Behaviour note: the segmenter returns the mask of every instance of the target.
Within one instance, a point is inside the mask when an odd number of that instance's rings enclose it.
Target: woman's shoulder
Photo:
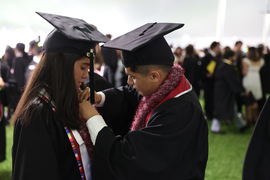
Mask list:
[[[250,61],[246,56],[243,60],[243,62],[247,63],[249,66],[250,62]]]
[[[23,125],[24,123],[28,124],[37,120],[35,119],[47,119],[47,117],[52,116],[52,113],[54,113],[48,103],[47,103],[42,99],[39,97],[34,97],[29,103],[26,109],[22,112],[21,112],[17,121],[21,122]]]

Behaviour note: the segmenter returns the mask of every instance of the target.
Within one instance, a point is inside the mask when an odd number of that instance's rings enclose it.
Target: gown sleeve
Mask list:
[[[103,107],[97,109],[104,119],[106,123],[113,131],[116,135],[119,135],[124,136],[129,130],[139,102],[142,96],[135,89],[128,85],[129,86],[124,86],[119,88],[115,88],[104,90],[103,93],[105,94],[106,98],[105,102]]]

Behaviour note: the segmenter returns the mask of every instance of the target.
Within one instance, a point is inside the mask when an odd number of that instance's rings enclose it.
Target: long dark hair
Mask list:
[[[258,50],[254,47],[249,47],[248,52],[248,58],[253,61],[259,61],[260,60],[260,56]]]
[[[78,129],[80,124],[78,110],[79,106],[76,86],[74,78],[74,65],[75,61],[83,57],[75,54],[65,53],[45,53],[42,57],[40,61],[37,65],[21,98],[17,106],[16,110],[14,114],[14,120],[22,119],[21,123],[25,125],[29,124],[34,114],[38,114],[36,112],[40,110],[40,106],[36,105],[32,105],[37,97],[36,93],[42,88],[47,87],[46,89],[49,94],[54,102],[56,107],[57,114],[64,124],[69,128]]]

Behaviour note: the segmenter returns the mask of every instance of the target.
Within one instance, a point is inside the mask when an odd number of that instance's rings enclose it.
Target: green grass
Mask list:
[[[2,162],[0,162],[0,180],[11,180],[12,163],[11,152],[13,141],[13,127],[9,125],[7,126],[6,127],[6,144],[7,142],[6,151],[6,160]]]
[[[245,132],[243,133],[239,133],[238,129],[233,123],[229,126],[223,123],[221,129],[226,131],[226,135],[220,135],[209,133],[209,156],[206,169],[205,176],[205,180],[241,180],[242,174],[243,163],[246,151],[254,126]],[[11,180],[12,163],[11,154],[12,143],[13,135],[13,127],[7,125],[6,129],[7,133],[7,156],[6,154],[7,159],[3,162],[0,163],[0,180]],[[208,127],[210,128],[212,122],[208,121]],[[203,106],[204,103],[200,97],[200,101]]]

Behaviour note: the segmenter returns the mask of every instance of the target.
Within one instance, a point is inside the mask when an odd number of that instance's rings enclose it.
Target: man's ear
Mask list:
[[[149,74],[149,78],[154,82],[156,82],[160,80],[161,76],[159,71],[155,70],[151,70]]]

